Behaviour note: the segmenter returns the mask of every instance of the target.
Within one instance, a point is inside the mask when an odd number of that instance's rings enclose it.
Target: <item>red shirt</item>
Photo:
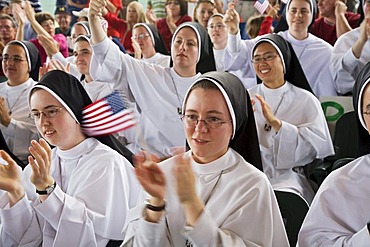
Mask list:
[[[55,34],[53,37],[54,40],[58,42],[59,46],[59,50],[65,58],[69,56],[68,47],[67,43],[66,38],[63,34]],[[39,51],[40,59],[41,57],[41,62],[42,64],[46,63],[47,55],[46,51],[45,50],[39,42],[39,40],[37,39],[31,39],[30,42],[31,42],[36,46]]]
[[[173,35],[170,30],[166,22],[166,18],[161,18],[163,19],[158,20],[156,24],[158,30],[163,39],[164,42],[166,46],[167,51],[170,51],[172,36]],[[177,26],[178,26],[183,23],[186,22],[192,21],[192,18],[190,16],[186,15],[182,16],[181,17],[175,24]]]
[[[332,45],[333,47],[337,39],[336,30],[336,25],[331,25],[325,22],[323,17],[319,17],[321,18],[316,19],[314,23],[311,27],[310,29],[310,33],[326,41]],[[356,28],[359,24],[360,14],[358,14],[350,12],[345,12],[345,16],[349,24],[352,28]]]
[[[127,22],[124,20],[117,17],[111,13],[108,12],[104,17],[108,22],[109,26],[110,26],[117,31],[119,35],[118,38],[119,38],[121,43],[124,47],[127,52],[130,53],[134,53],[134,50],[132,46],[132,42],[131,40],[132,34],[132,30],[128,30],[126,34],[127,26]]]

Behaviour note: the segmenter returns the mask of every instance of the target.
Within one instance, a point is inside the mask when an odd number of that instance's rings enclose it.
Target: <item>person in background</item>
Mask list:
[[[39,70],[41,63],[37,48],[31,43],[27,41],[19,41],[15,40],[10,42],[6,45],[2,54],[2,66],[4,73],[8,80],[0,84],[0,129],[9,148],[24,164],[27,164],[27,158],[29,154],[28,148],[30,141],[38,138],[37,130],[33,121],[29,117],[29,111],[27,101],[27,96],[31,88],[38,80]]]
[[[193,21],[200,23],[202,26],[206,28],[208,23],[209,17],[216,13],[217,13],[217,9],[215,7],[215,2],[212,0],[200,0],[199,2],[198,0],[194,8],[193,15]]]
[[[358,27],[360,24],[360,14],[349,12],[347,12],[346,0],[318,0],[319,19],[318,17],[308,31],[311,33],[320,38],[321,38],[329,43],[333,46],[338,38],[345,33],[353,29]]]
[[[78,11],[72,11],[72,14],[77,17],[77,22],[84,21],[88,21],[88,8],[83,8],[82,10]]]
[[[54,70],[45,74],[35,86],[31,88],[28,99],[30,114],[43,138],[31,141],[29,150],[31,154],[28,158],[29,164],[21,174],[15,167],[15,163],[4,151],[0,151],[0,156],[6,163],[0,166],[0,189],[7,192],[1,196],[0,217],[2,223],[1,240],[4,246],[18,246],[22,245],[37,246],[88,246],[102,247],[123,239],[122,233],[128,209],[135,206],[140,189],[131,164],[122,154],[117,151],[120,147],[113,143],[111,137],[107,136],[99,138],[89,137],[84,134],[79,126],[82,121],[82,109],[92,102],[80,83],[76,78],[62,71]],[[56,148],[51,149],[48,142]]]
[[[4,46],[5,45],[16,38],[17,28],[17,24],[13,17],[9,16],[11,15],[4,14],[0,14],[0,42],[2,42]]]
[[[123,90],[131,102],[136,103],[141,115],[140,122],[141,133],[137,135],[143,140],[137,141],[131,149],[135,154],[138,148],[154,153],[164,159],[172,155],[171,148],[177,146],[183,146],[185,138],[179,115],[186,90],[202,73],[215,70],[215,65],[212,47],[207,31],[199,23],[189,22],[181,24],[175,32],[173,37],[170,67],[165,68],[161,66],[147,63],[133,58],[126,54],[119,54],[116,47],[105,35],[99,24],[99,18],[103,4],[98,0],[90,0],[89,20],[92,33],[93,55],[90,72],[93,79],[114,84],[114,88],[119,88]]]
[[[187,2],[184,0],[166,0],[166,4],[165,9],[167,14],[165,18],[162,18],[157,21],[153,20],[150,22],[156,23],[156,26],[164,41],[168,52],[170,51],[171,43],[172,36],[177,27],[181,24],[192,20],[190,16],[187,15]]]
[[[288,0],[286,7],[286,19],[289,27],[288,30],[277,33],[291,43],[298,58],[302,66],[303,70],[316,97],[327,96],[336,96],[337,94],[332,74],[329,69],[332,52],[332,46],[326,42],[308,32],[309,25],[315,20],[316,4],[315,0]],[[228,27],[228,47],[225,51],[225,61],[224,65],[226,70],[236,71],[241,70],[249,78],[256,78],[251,60],[251,50],[254,44],[260,37],[250,40],[241,40],[239,29],[239,16],[234,8],[234,4],[230,2],[225,18],[225,22]]]
[[[58,26],[59,27],[55,28],[55,34],[62,34],[67,37],[69,37],[71,34],[71,28],[70,24],[72,16],[70,15],[72,15],[67,5],[63,6],[57,6],[57,7],[54,13],[55,19],[58,24]]]
[[[248,90],[252,98],[256,103],[254,103],[256,123],[262,159],[263,169],[271,183],[274,190],[292,192],[301,196],[310,204],[314,196],[314,192],[309,181],[304,172],[304,166],[310,163],[316,158],[321,159],[334,154],[334,149],[325,117],[318,99],[314,96],[292,46],[282,37],[276,34],[269,34],[259,39],[252,48],[252,61],[256,74],[262,82]]]
[[[148,154],[135,156],[135,166],[137,177],[144,190],[140,197],[141,204],[129,211],[125,243],[131,242],[135,246],[165,247],[170,246],[226,246],[230,247],[257,246],[289,246],[278,205],[273,191],[265,175],[255,167],[261,167],[258,142],[251,103],[246,91],[238,78],[226,72],[208,72],[199,77],[191,86],[185,95],[181,118],[185,129],[188,151],[160,163],[155,162]]]
[[[110,26],[119,32],[120,36],[119,38],[121,43],[127,52],[128,53],[133,54],[134,52],[131,39],[132,35],[132,30],[133,26],[137,23],[145,23],[145,15],[143,7],[139,2],[133,0],[127,7],[127,17],[126,21],[118,18],[111,13],[104,7],[102,12],[102,16],[108,21],[109,26]]]
[[[370,0],[365,0],[362,7],[364,10],[365,17],[359,27],[342,35],[336,42],[334,46],[333,53],[330,63],[330,70],[333,74],[336,88],[340,95],[351,95],[354,83],[358,75],[362,69],[370,60]]]
[[[67,0],[66,3],[68,5],[68,9],[72,12],[73,11],[81,11],[83,9],[88,7],[89,0]],[[72,18],[70,25],[73,26],[77,21],[77,17],[73,15]],[[59,5],[63,5],[65,4],[61,4]],[[58,1],[60,0],[56,0]]]
[[[109,12],[115,16],[118,17],[118,15],[120,11],[122,8],[122,1],[120,0],[106,0],[106,7]],[[109,37],[112,37],[119,38],[120,36],[119,32],[110,26],[108,26],[108,28],[107,33]]]
[[[0,54],[2,54],[3,49],[5,45],[11,41],[16,39],[17,30],[17,26],[16,22],[10,15],[4,14],[0,14],[0,44],[2,49]],[[0,82],[2,82],[6,80],[6,78],[3,71],[2,66],[0,66]],[[2,55],[1,57],[0,61],[1,59],[2,61]]]
[[[138,23],[134,25],[133,30],[132,40],[135,53],[135,58],[140,59],[148,63],[156,64],[160,65],[164,67],[169,67],[170,63],[170,57],[167,52],[166,46],[156,27],[152,24]]]
[[[66,38],[63,34],[55,34],[54,19],[49,13],[43,13],[43,12],[35,14],[33,9],[31,7],[29,2],[26,2],[26,6],[25,10],[28,21],[30,22],[32,27],[38,35],[43,35],[46,37],[53,38],[54,42],[58,44],[59,50],[65,58],[69,56],[67,43]],[[42,64],[46,63],[47,55],[45,50],[40,43],[38,39],[33,39],[29,41],[33,43],[38,48],[40,55]],[[18,38],[22,38],[19,35]]]
[[[370,86],[370,63],[367,63],[363,68],[359,74],[354,85],[353,92],[353,105],[355,114],[357,118],[357,126],[350,126],[353,128],[358,128],[359,134],[359,141],[358,145],[360,149],[359,157],[355,160],[336,170],[331,172],[325,179],[321,185],[305,218],[298,236],[298,243],[300,247],[321,246],[341,246],[345,247],[356,246],[368,246],[370,242],[370,213],[368,209],[370,189],[368,180],[370,176],[370,171],[369,167],[370,161]]]
[[[224,68],[224,51],[227,45],[227,38],[228,34],[226,25],[224,24],[223,19],[224,15],[217,13],[211,16],[208,21],[207,29],[213,45],[213,51],[215,58],[216,66],[216,70],[219,71],[225,71]]]

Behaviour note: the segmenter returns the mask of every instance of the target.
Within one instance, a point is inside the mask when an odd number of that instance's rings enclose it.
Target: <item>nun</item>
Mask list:
[[[93,53],[90,72],[92,77],[96,80],[113,83],[114,88],[124,91],[130,101],[136,104],[141,115],[140,124],[141,132],[137,134],[137,139],[131,149],[135,154],[139,149],[144,149],[164,159],[170,156],[172,147],[185,145],[185,136],[182,124],[179,116],[185,93],[193,82],[204,72],[215,70],[215,64],[211,42],[206,29],[198,23],[189,22],[181,24],[173,35],[170,67],[165,68],[161,66],[147,63],[133,58],[128,55],[120,53],[103,31],[99,23],[100,11],[104,6],[102,1],[92,0],[90,4],[89,15],[90,26],[92,35],[91,40],[93,44]]]
[[[316,97],[327,96],[337,96],[333,78],[329,68],[333,47],[323,40],[309,33],[308,30],[310,24],[314,22],[316,15],[316,0],[288,0],[286,6],[286,17],[289,28],[285,31],[277,33],[291,43],[309,83]],[[225,22],[228,27],[229,34],[228,37],[228,45],[225,51],[224,65],[226,70],[234,71],[239,70],[250,78],[255,79],[255,75],[251,61],[251,51],[255,43],[261,36],[251,40],[242,41],[240,35],[238,25],[239,21],[238,14],[233,7],[228,9],[225,15]]]
[[[28,101],[31,112],[30,116],[34,119],[36,125],[43,138],[31,141],[29,150],[31,154],[28,158],[29,164],[22,173],[16,168],[16,164],[6,152],[0,150],[0,157],[5,161],[7,165],[0,165],[0,190],[7,191],[0,197],[0,221],[2,222],[1,239],[3,246],[42,246],[79,246],[105,246],[109,243],[116,243],[125,238],[122,234],[127,211],[135,205],[140,189],[131,164],[124,156],[130,159],[130,153],[110,136],[99,139],[87,136],[81,131],[82,109],[92,102],[78,80],[72,76],[62,71],[55,70],[45,74],[41,80],[33,87],[28,95]],[[56,147],[51,149],[49,144]]]
[[[0,129],[7,145],[10,150],[22,163],[27,164],[27,158],[29,154],[28,146],[31,140],[38,138],[37,130],[34,121],[28,117],[29,115],[27,96],[30,90],[38,80],[38,71],[41,65],[41,60],[35,45],[27,41],[10,41],[5,47],[2,56],[2,66],[4,73],[8,80],[0,84]]]
[[[262,83],[249,89],[250,96],[256,101],[255,108],[256,123],[262,158],[263,169],[275,190],[289,191],[300,195],[310,204],[315,193],[304,173],[304,166],[317,158],[324,158],[334,154],[333,146],[325,117],[318,99],[314,96],[292,47],[284,38],[276,34],[269,34],[259,39],[255,44],[252,50],[252,60],[255,72]]]
[[[156,64],[160,65],[164,67],[169,67],[170,63],[170,56],[169,56],[164,42],[160,34],[155,25],[151,24],[142,23],[138,23],[133,26],[132,39],[133,47],[135,51],[135,58],[140,59],[150,64]]]
[[[208,72],[197,79],[185,94],[182,112],[182,118],[189,150],[158,164],[147,154],[135,156],[136,175],[144,190],[140,197],[141,203],[129,212],[125,243],[135,246],[156,246],[160,247],[175,246],[280,246],[289,246],[281,216],[273,190],[266,176],[260,171],[261,165],[258,142],[253,112],[249,97],[240,80],[235,76],[227,72]]]
[[[354,85],[353,92],[353,105],[355,113],[357,117],[357,126],[350,126],[359,130],[359,141],[358,145],[360,148],[359,158],[336,170],[329,174],[320,187],[304,221],[302,227],[298,236],[299,246],[303,247],[307,246],[369,246],[370,242],[370,223],[369,200],[370,188],[369,184],[370,170],[370,131],[370,63],[367,63],[359,74]]]

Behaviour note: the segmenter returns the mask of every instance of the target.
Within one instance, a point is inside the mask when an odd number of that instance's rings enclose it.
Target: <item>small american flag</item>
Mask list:
[[[135,118],[134,110],[126,108],[123,100],[118,92],[114,91],[113,93],[85,107],[82,112],[82,119],[81,128],[83,132],[89,136],[101,136],[116,133],[134,126],[138,123]]]
[[[254,6],[262,15],[265,12],[269,5],[269,1],[267,0],[256,0],[254,4]]]

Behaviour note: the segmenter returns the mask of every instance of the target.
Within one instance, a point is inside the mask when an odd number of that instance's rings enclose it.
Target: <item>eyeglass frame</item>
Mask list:
[[[24,61],[27,61],[27,59],[24,59],[20,56],[19,55],[9,56],[6,54],[0,56],[0,60],[4,61],[2,62],[7,62],[7,63],[11,60],[12,62],[16,64],[20,63]]]
[[[35,115],[36,111],[29,113],[29,118],[34,120],[36,121],[40,120],[41,116],[42,115],[43,115],[47,118],[55,118],[58,114],[61,111],[66,108],[60,107],[51,107],[43,111],[37,111],[37,114],[41,114],[37,117]]]
[[[252,58],[251,61],[253,64],[259,64],[263,61],[265,61],[265,62],[274,60],[276,57],[280,57],[279,54],[273,53],[265,53],[267,54],[259,55],[255,57]],[[261,60],[257,61],[255,60],[256,57],[257,57]]]
[[[197,118],[193,119],[189,119],[189,117],[195,117],[195,115],[180,114],[180,118],[184,125],[188,127],[196,127],[199,123],[199,122],[203,121],[206,127],[209,128],[214,129],[220,127],[224,124],[226,124],[232,122],[232,120],[222,120],[215,117],[209,117],[205,119],[201,119]],[[192,122],[189,124],[188,120]],[[210,123],[208,122],[211,121]],[[212,125],[213,123],[213,127]]]
[[[217,28],[219,30],[226,27],[227,26],[221,23],[216,23],[212,28],[211,24],[212,25],[211,23],[208,27],[207,25],[207,29],[211,29],[215,30]]]
[[[136,40],[143,39],[141,40],[145,39],[145,38],[150,36],[150,34],[141,33],[141,34],[136,35],[132,35],[132,37],[135,41]]]

